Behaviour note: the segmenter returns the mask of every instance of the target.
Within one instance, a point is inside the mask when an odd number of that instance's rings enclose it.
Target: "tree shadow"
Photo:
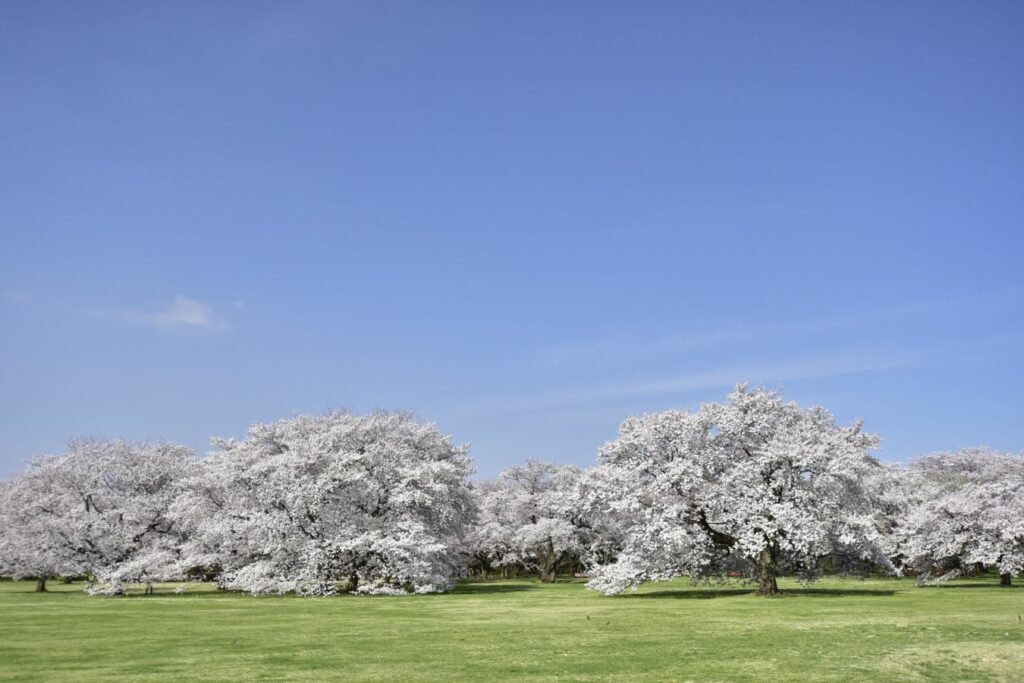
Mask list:
[[[637,593],[625,593],[616,597],[632,599],[712,599],[756,594],[756,588],[737,588],[733,589],[688,589],[668,590]],[[895,595],[896,590],[872,589],[843,589],[821,588],[798,588],[784,590],[776,597],[838,597],[861,596],[884,597]]]
[[[151,594],[146,594],[140,590],[134,590],[121,595],[98,595],[99,598],[138,600],[153,598],[171,598],[180,599],[191,598],[214,599],[223,599],[242,596],[262,599],[267,598],[278,598],[301,597],[293,594],[251,596],[248,592],[235,590],[201,590],[176,592],[172,590],[158,590]]]
[[[1009,587],[1001,586],[997,581],[990,583],[945,583],[934,585],[926,585],[914,586],[917,588],[954,589],[988,589],[1005,591],[1020,588],[1021,584],[1015,583]]]
[[[493,583],[481,582],[479,583],[459,583],[450,593],[454,595],[465,594],[494,594],[520,592],[536,590],[537,586],[529,584]]]
[[[811,597],[833,597],[856,596],[867,596],[886,597],[895,595],[896,591],[892,589],[844,589],[822,588],[799,588],[784,590],[783,595],[787,594]]]
[[[710,599],[748,594],[752,593],[754,589],[748,588],[736,588],[734,589],[683,589],[630,593],[622,593],[616,598],[642,599]]]

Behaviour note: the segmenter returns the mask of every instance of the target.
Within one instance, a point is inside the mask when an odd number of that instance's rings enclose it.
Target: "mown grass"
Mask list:
[[[808,588],[783,580],[784,598],[760,598],[741,587],[695,587],[683,580],[645,586],[637,593],[608,598],[587,591],[579,580],[547,585],[524,581],[463,583],[453,594],[409,597],[261,598],[218,592],[201,584],[180,595],[161,585],[156,594],[94,599],[81,593],[83,586],[52,583],[50,594],[34,594],[32,582],[0,583],[0,678],[7,680],[316,680],[537,680],[848,681],[1024,681],[1024,588],[999,589],[996,577],[983,577],[934,588],[916,588],[909,579],[826,580]]]

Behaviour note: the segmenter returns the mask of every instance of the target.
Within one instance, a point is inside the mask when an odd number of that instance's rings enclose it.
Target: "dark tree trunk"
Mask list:
[[[1002,573],[1000,576],[1000,587],[1012,587],[1012,575],[1009,573]]]
[[[41,576],[37,578],[35,592],[39,593],[43,592],[47,592],[46,583],[46,576]]]
[[[558,567],[563,558],[563,554],[556,554],[553,543],[550,539],[542,546],[542,551],[538,553],[540,579],[542,583],[553,583],[556,577]]]
[[[769,547],[764,549],[761,553],[758,559],[758,579],[760,584],[757,594],[762,595],[776,595],[780,593],[777,583],[777,574],[776,555],[773,548]]]

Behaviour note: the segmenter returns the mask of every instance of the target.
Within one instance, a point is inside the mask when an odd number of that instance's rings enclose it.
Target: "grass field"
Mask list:
[[[259,598],[213,591],[209,586],[197,586],[180,595],[161,585],[155,595],[97,599],[82,595],[82,585],[52,585],[50,594],[34,594],[32,582],[0,583],[0,678],[7,680],[225,679],[470,680],[772,680],[1024,681],[1024,588],[999,589],[995,576],[954,582],[940,588],[915,588],[911,580],[825,580],[809,589],[783,581],[784,598],[761,598],[740,587],[698,589],[683,581],[647,585],[637,593],[608,598],[592,593],[576,581],[545,585],[523,581],[464,583],[450,595],[397,597]]]

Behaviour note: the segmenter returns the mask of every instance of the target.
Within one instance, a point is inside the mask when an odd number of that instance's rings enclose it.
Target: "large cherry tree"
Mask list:
[[[1024,456],[1003,453],[984,448],[968,448],[955,453],[944,452],[927,455],[912,462],[907,473],[911,504],[898,532],[906,565],[917,571],[923,581],[975,564],[996,568],[1001,575],[1001,584],[1010,587],[1013,575],[1024,571]]]
[[[178,487],[196,461],[189,448],[166,443],[137,443],[120,440],[85,439],[71,442],[65,454],[40,456],[31,460],[25,470],[5,484],[0,511],[5,531],[0,542],[0,556],[7,571],[16,576],[36,576],[39,590],[45,590],[45,578],[58,575],[90,575],[93,592],[121,593],[126,583],[141,582],[149,587],[154,580],[176,578],[180,537],[168,510],[179,491]]]
[[[185,564],[220,568],[219,585],[256,594],[295,592],[312,596],[347,591],[374,593],[442,592],[451,588],[464,569],[463,540],[473,516],[473,503],[467,479],[471,467],[466,446],[457,446],[434,426],[403,413],[379,413],[363,416],[337,412],[319,416],[301,416],[269,424],[253,424],[244,440],[216,440],[220,450],[208,456],[175,509],[190,535],[185,547]]]
[[[759,583],[760,594],[778,593],[777,576],[782,568],[812,576],[819,558],[833,554],[851,555],[888,565],[885,538],[885,467],[870,455],[879,438],[862,431],[860,422],[841,427],[829,412],[819,407],[805,409],[783,399],[782,393],[739,386],[724,403],[705,404],[697,411],[671,411],[630,418],[621,425],[619,437],[605,446],[599,456],[600,475],[592,478],[592,497],[621,522],[622,546],[614,562],[594,567],[589,587],[612,595],[644,581],[684,576],[698,577],[730,568],[741,568]]]

